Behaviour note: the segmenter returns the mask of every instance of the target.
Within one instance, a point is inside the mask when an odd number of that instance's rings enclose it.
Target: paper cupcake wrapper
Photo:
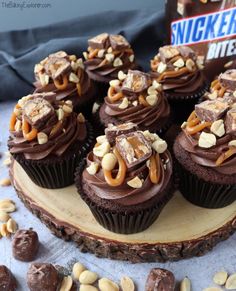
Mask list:
[[[207,208],[221,208],[231,204],[236,200],[236,184],[218,184],[205,181],[197,176],[187,171],[178,163],[178,171],[179,175],[178,184],[179,189],[182,194],[187,200],[196,205]]]
[[[74,144],[67,154],[60,159],[55,159],[51,158],[50,160],[45,159],[41,160],[26,160],[22,154],[14,154],[12,158],[16,159],[23,168],[34,183],[41,187],[46,188],[52,189],[61,188],[68,186],[74,183],[74,176],[75,170],[81,160],[85,157],[87,153],[94,141],[94,136],[92,126],[87,122],[88,135],[83,145],[79,144]]]
[[[201,89],[194,93],[186,96],[177,96],[179,97],[169,94],[171,93],[165,93],[165,97],[166,96],[168,100],[172,111],[173,111],[174,117],[174,122],[182,124],[188,117],[190,113],[194,110],[194,105],[198,103],[199,103],[199,98],[201,98],[203,94],[207,91],[207,85],[204,85]]]
[[[94,217],[98,223],[108,230],[116,233],[125,234],[131,234],[140,232],[146,229],[153,224],[158,217],[164,207],[173,195],[172,186],[172,182],[165,191],[162,201],[157,202],[153,207],[129,213],[125,212],[120,212],[112,210],[111,211],[101,206],[96,205],[88,196],[83,189],[81,181],[82,172],[84,168],[85,164],[85,159],[76,170],[75,178],[75,182],[78,192],[90,209]]]

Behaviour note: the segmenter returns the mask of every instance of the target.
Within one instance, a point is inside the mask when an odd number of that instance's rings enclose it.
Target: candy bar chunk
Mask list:
[[[91,48],[96,49],[105,49],[107,45],[107,41],[109,36],[107,33],[103,33],[101,34],[100,34],[88,40],[88,43]]]
[[[177,48],[182,57],[187,58],[185,59],[191,58],[189,59],[196,60],[197,58],[197,57],[195,53],[190,47],[185,46],[181,46]]]
[[[151,156],[152,152],[151,146],[149,142],[147,141],[142,132],[132,132],[130,133],[121,135],[117,137],[116,138],[116,146],[119,152],[124,160],[126,164],[127,168],[131,168],[136,165],[141,163],[146,160]]]
[[[223,86],[229,90],[234,91],[236,90],[236,69],[230,69],[232,70],[228,70],[223,73],[220,74],[219,79],[219,80],[222,85]]]
[[[157,268],[152,268],[150,272],[147,279],[145,286],[145,291],[174,291],[175,287],[175,278],[172,272],[169,271],[165,269]]]
[[[110,35],[109,40],[110,38],[110,42],[112,49],[116,50],[120,50],[125,49],[130,47],[130,45],[126,39],[121,35]]]
[[[108,124],[108,126],[105,130],[105,133],[106,137],[110,144],[115,144],[116,137],[122,134],[127,134],[131,132],[136,131],[138,127],[137,126],[137,125],[131,122],[127,123],[126,123],[118,125]]]
[[[177,48],[170,46],[164,46],[159,49],[160,57],[160,58],[163,63],[167,63],[168,61],[174,57],[179,55],[180,54]]]
[[[67,58],[68,56],[66,52],[62,51],[58,51],[49,55],[49,58]]]
[[[50,57],[45,65],[45,72],[54,79],[56,79],[60,76],[67,73],[71,68],[71,64],[70,63],[67,59],[63,58],[54,57]]]
[[[236,134],[236,108],[232,108],[234,109],[229,110],[227,113],[225,121],[226,131],[226,133],[235,134]]]
[[[54,110],[51,104],[46,100],[42,98],[36,97],[38,98],[31,99],[24,104],[23,109],[23,114],[26,119],[32,126],[36,127],[47,120],[54,112]]]
[[[215,99],[217,100],[209,101],[205,101],[199,104],[195,105],[195,111],[198,118],[202,121],[206,121],[213,122],[221,118],[229,107],[229,105],[226,101],[219,99]]]
[[[129,70],[127,75],[122,85],[122,91],[125,93],[140,93],[149,87],[151,81],[149,75],[140,71],[134,70]]]

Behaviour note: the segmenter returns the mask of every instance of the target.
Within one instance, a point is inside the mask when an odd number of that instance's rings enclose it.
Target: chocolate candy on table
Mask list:
[[[39,241],[38,236],[36,232],[30,229],[28,230],[18,230],[15,234],[13,238],[12,245],[12,249],[13,257],[18,260],[28,262],[34,260],[37,254],[39,247]]]
[[[126,134],[137,130],[137,125],[131,122],[127,123],[118,125],[108,124],[108,126],[105,130],[105,133],[106,137],[110,144],[115,144],[116,137],[122,134]]]
[[[0,290],[3,291],[15,291],[17,287],[16,279],[15,278],[11,272],[6,266],[2,265],[0,265]]]
[[[125,93],[140,93],[149,87],[151,83],[151,79],[149,75],[140,71],[134,70],[129,70],[127,75],[122,85],[122,91]]]
[[[229,107],[228,103],[226,101],[219,99],[215,99],[217,100],[209,101],[205,101],[199,104],[195,105],[195,111],[198,118],[202,121],[206,121],[213,122],[221,118]]]
[[[138,131],[139,132],[132,132],[127,134],[119,135],[116,139],[116,146],[120,154],[124,160],[126,164],[127,168],[131,168],[136,165],[141,163],[148,159],[151,155],[152,153],[152,149],[149,142],[147,140],[144,136],[143,133]]]
[[[172,272],[169,271],[164,269],[158,268],[152,268],[150,272],[147,279],[145,287],[145,291],[174,291],[175,287],[175,278]]]
[[[52,264],[46,263],[32,263],[29,268],[28,272],[27,273],[27,284],[30,290],[31,291],[40,291],[44,290],[51,291],[56,291],[60,282],[58,272]]]

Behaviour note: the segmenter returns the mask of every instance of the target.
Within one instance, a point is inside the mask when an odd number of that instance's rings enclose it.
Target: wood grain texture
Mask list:
[[[77,243],[81,251],[85,251],[93,252],[96,256],[114,259],[128,260],[134,262],[149,262],[158,261],[177,260],[194,256],[200,256],[210,250],[218,243],[226,239],[236,231],[236,203],[222,209],[217,209],[211,210],[198,207],[193,205],[188,202],[177,192],[162,212],[160,216],[154,224],[143,232],[130,235],[122,235],[113,233],[108,231],[102,227],[96,222],[87,206],[81,199],[74,186],[54,190],[41,188],[35,185],[17,162],[13,161],[11,169],[11,175],[14,186],[19,196],[29,210],[34,214],[56,235],[66,240],[72,240]]]

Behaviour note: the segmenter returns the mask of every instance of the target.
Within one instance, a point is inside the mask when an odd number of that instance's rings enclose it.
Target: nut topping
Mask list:
[[[224,123],[223,119],[219,119],[219,120],[213,122],[210,128],[211,132],[215,134],[216,136],[221,137],[225,134],[225,130]]]
[[[39,132],[37,135],[37,139],[39,144],[44,144],[48,142],[48,138],[47,134],[46,134],[43,132]]]
[[[198,142],[199,147],[206,148],[210,148],[216,145],[216,138],[214,134],[209,133],[201,132]]]
[[[137,176],[135,177],[131,180],[130,179],[127,183],[130,187],[135,188],[140,188],[142,187],[142,183],[141,179]]]
[[[122,109],[126,109],[129,105],[129,101],[128,101],[127,97],[124,97],[121,103],[119,104],[118,108]]]
[[[103,169],[109,171],[113,170],[115,167],[117,163],[117,161],[118,161],[116,156],[112,153],[108,153],[106,154],[105,154],[102,160],[101,164]]]
[[[91,175],[95,175],[97,172],[99,168],[99,164],[95,162],[92,162],[89,167],[86,168],[87,172]]]
[[[93,152],[95,156],[102,157],[107,153],[110,151],[110,146],[109,142],[105,142],[100,145],[93,148]]]

